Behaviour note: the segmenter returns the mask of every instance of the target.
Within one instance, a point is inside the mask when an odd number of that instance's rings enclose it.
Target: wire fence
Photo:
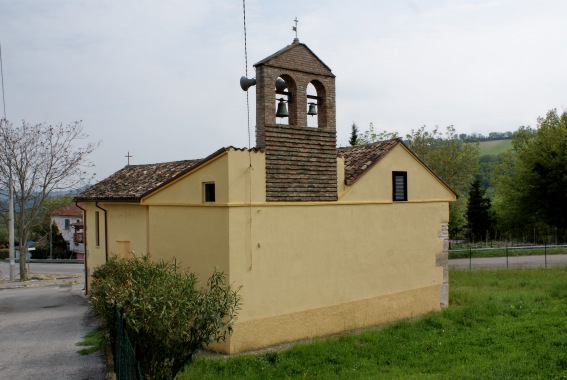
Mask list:
[[[560,265],[565,262],[567,253],[567,245],[512,245],[504,244],[504,246],[497,245],[492,247],[479,247],[472,244],[456,244],[460,248],[451,248],[449,251],[449,259],[453,259],[453,263],[456,268],[458,266],[463,267],[466,259],[469,268],[478,267],[503,267],[534,266],[547,267],[551,265]]]
[[[113,342],[114,368],[117,380],[142,380],[143,378],[139,361],[137,359],[135,346],[129,339],[123,315],[121,312],[116,311],[116,323],[114,328],[111,332],[111,337]]]

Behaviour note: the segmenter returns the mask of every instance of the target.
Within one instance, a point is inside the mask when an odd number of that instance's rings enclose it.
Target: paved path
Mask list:
[[[567,265],[567,254],[559,254],[557,255],[547,255],[547,263],[544,255],[524,256],[509,256],[508,259],[504,257],[478,258],[467,259],[453,259],[449,260],[449,267],[452,269],[491,269],[511,267],[542,267],[549,266]]]
[[[38,280],[10,283],[0,281],[0,379],[37,379],[102,380],[105,376],[105,367],[100,353],[85,355],[78,355],[76,343],[82,340],[86,334],[97,327],[97,323],[89,314],[88,301],[84,294],[84,282],[81,274],[72,273],[77,269],[73,267],[60,268],[50,267],[53,271],[66,273],[43,275],[49,280]],[[78,265],[76,264],[54,264],[58,265]],[[0,270],[4,271],[3,265]]]

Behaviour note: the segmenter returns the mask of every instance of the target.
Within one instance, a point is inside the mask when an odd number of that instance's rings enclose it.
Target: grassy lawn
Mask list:
[[[497,140],[483,141],[479,143],[479,151],[480,155],[497,155],[507,150],[512,148],[512,139],[506,139],[504,140]]]
[[[229,358],[197,358],[178,379],[388,379],[567,379],[567,266],[550,269],[529,269],[458,271],[451,271],[450,308],[410,321],[404,321],[357,334],[352,333],[336,338],[321,339],[309,344],[297,345],[285,351]]]

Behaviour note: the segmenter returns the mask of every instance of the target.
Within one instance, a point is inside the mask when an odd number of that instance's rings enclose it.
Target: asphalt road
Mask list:
[[[86,334],[96,328],[96,321],[88,314],[88,303],[83,293],[83,283],[73,285],[38,286],[27,288],[0,289],[0,379],[42,379],[97,380],[105,378],[105,367],[100,353],[85,355],[78,354],[76,343],[81,341]]]
[[[453,259],[449,260],[449,267],[452,269],[490,269],[520,267],[542,267],[549,266],[567,265],[567,255],[563,254],[558,254],[556,255],[547,255],[547,259],[544,255],[524,256],[496,257],[484,258],[460,259]]]
[[[68,274],[72,276],[84,276],[84,264],[59,264],[55,263],[51,264],[35,263],[28,263],[29,273],[54,274],[61,275]],[[10,266],[8,261],[4,261],[0,260],[0,271],[2,275],[0,279],[9,279],[9,270]],[[16,274],[19,275],[19,263],[15,263],[14,268]]]

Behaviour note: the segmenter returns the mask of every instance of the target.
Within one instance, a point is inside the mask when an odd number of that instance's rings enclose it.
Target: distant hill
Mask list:
[[[512,139],[500,139],[502,140],[497,140],[481,141],[479,144],[480,156],[487,155],[497,155],[508,150],[512,148]]]

